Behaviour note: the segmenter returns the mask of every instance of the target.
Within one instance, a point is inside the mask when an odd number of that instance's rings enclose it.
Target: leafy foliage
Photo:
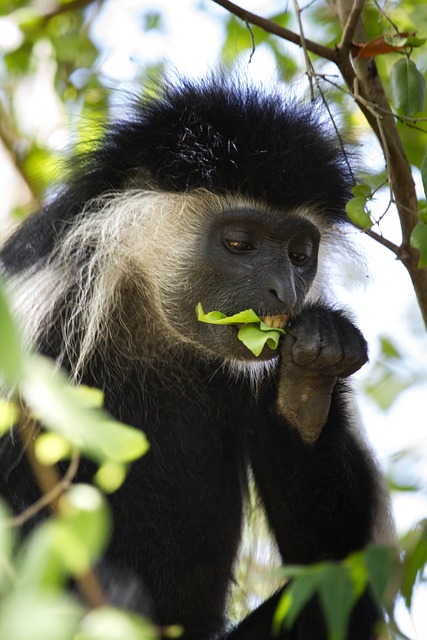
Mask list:
[[[78,583],[93,572],[92,568],[104,553],[111,531],[111,519],[107,502],[96,486],[75,484],[59,493],[59,501],[53,509],[54,515],[44,524],[37,527],[22,544],[17,541],[14,530],[15,519],[11,517],[6,506],[0,503],[0,638],[28,639],[28,621],[31,620],[31,637],[37,640],[90,640],[125,637],[135,640],[154,640],[159,634],[147,621],[111,608],[93,611],[87,615],[86,608],[65,590],[70,577]],[[37,480],[46,473],[39,464],[52,467],[58,460],[69,456],[78,449],[102,465],[93,480],[109,491],[115,491],[125,479],[127,465],[147,452],[148,444],[143,433],[112,420],[101,408],[103,395],[95,390],[70,385],[49,360],[24,353],[18,331],[14,325],[4,291],[0,287],[0,328],[8,343],[0,342],[0,373],[8,384],[15,389],[14,396],[20,396],[30,411],[40,420],[47,431],[36,439],[34,446],[35,460],[31,462]],[[4,434],[18,422],[27,418],[19,410],[16,402],[2,400],[0,404],[0,432]],[[21,514],[24,521],[44,506],[44,501],[39,508],[35,504],[28,516]],[[45,487],[52,475],[48,474],[40,486]],[[49,490],[55,492],[58,487],[53,484]]]

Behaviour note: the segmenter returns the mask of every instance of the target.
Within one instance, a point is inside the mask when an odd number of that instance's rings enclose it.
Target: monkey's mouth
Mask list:
[[[271,328],[279,328],[284,329],[289,321],[289,314],[283,314],[281,315],[272,315],[260,316],[262,322]]]
[[[289,314],[283,314],[279,315],[259,315],[259,319],[270,328],[274,329],[278,328],[283,329],[287,326],[290,319]],[[244,324],[240,324],[233,325],[239,330],[246,325]]]

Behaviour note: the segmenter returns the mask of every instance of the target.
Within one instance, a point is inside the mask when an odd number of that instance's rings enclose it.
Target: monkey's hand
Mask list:
[[[323,307],[314,306],[304,310],[299,318],[286,335],[282,347],[278,393],[276,408],[280,415],[298,430],[303,441],[307,444],[315,444],[328,417],[333,389],[338,378],[344,378],[359,370],[368,359],[366,342],[360,331],[340,313]]]

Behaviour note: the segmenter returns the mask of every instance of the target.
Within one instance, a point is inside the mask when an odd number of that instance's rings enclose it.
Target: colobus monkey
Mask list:
[[[152,446],[146,456],[134,464],[124,485],[110,497],[114,520],[111,544],[98,573],[120,602],[120,588],[134,583],[131,607],[142,610],[149,595],[154,619],[159,625],[182,624],[186,640],[219,638],[269,640],[272,616],[281,593],[274,595],[232,630],[226,628],[225,613],[251,473],[284,563],[305,564],[343,557],[384,535],[387,507],[378,470],[358,430],[345,379],[367,362],[367,344],[357,327],[341,312],[327,302],[329,287],[322,263],[335,255],[346,236],[342,231],[351,180],[338,143],[324,128],[313,109],[248,86],[216,79],[165,86],[157,97],[146,97],[135,104],[121,121],[110,124],[96,150],[74,159],[66,186],[8,240],[1,253],[2,269],[8,278],[27,337],[41,353],[55,358],[73,379],[104,391],[106,408],[118,419],[145,431]],[[229,315],[251,308],[269,325],[287,328],[277,351],[266,345],[258,358],[237,339],[237,326],[216,326],[199,322],[194,309],[199,302],[205,311],[217,310]],[[33,502],[38,495],[15,439],[1,448],[1,493],[18,509]],[[310,602],[292,630],[283,632],[283,640],[325,640],[326,630],[316,601]],[[378,613],[366,594],[353,614],[348,639],[370,640]],[[92,467],[83,460],[77,479],[90,482]]]

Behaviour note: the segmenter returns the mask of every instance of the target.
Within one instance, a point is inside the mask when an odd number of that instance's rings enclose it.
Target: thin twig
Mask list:
[[[52,503],[56,503],[58,499],[70,486],[78,470],[80,460],[80,456],[77,449],[73,454],[69,465],[65,474],[48,492],[43,494],[38,500],[18,515],[9,519],[8,523],[12,526],[16,527],[21,526],[35,516],[43,509],[50,506]]]
[[[302,46],[301,37],[297,34],[279,25],[273,21],[261,17],[240,7],[229,0],[211,0],[225,9],[230,13],[240,18],[245,22],[248,22],[261,28],[265,31],[273,34],[298,46]],[[337,63],[337,54],[335,49],[329,48],[308,39],[305,42],[308,51],[333,62]]]
[[[251,38],[252,48],[249,59],[249,64],[251,63],[253,56],[255,52],[256,47],[255,46],[255,40],[254,36],[250,23],[246,20],[245,22]]]
[[[364,102],[367,106],[369,104],[379,112],[388,115],[392,114],[398,121],[407,126],[423,133],[427,133],[427,130],[421,128],[416,126],[416,123],[420,123],[427,122],[427,117],[416,117],[404,116],[393,111],[387,110],[373,102],[364,98]],[[331,78],[339,76],[334,76],[330,74],[324,74],[316,73],[317,76],[330,84],[348,96],[352,97],[354,100],[354,95],[350,90],[331,79]]]
[[[24,140],[13,132],[12,120],[2,100],[0,98],[0,140],[5,150],[9,157],[11,163],[28,188],[32,200],[36,200],[36,190],[29,175],[26,171],[22,160],[16,150],[23,144]]]
[[[397,35],[401,34],[400,33],[399,30],[397,26],[392,20],[387,13],[386,13],[377,0],[374,0],[374,3],[378,11],[389,23],[393,28],[395,30]]]
[[[391,194],[391,198],[393,198],[394,190],[394,182],[393,177],[391,174],[391,161],[389,147],[387,138],[385,134],[382,122],[382,114],[379,113],[377,108],[359,94],[359,82],[357,77],[354,82],[353,93],[354,99],[359,103],[364,105],[376,119],[379,133],[381,146],[383,150],[386,166],[386,170]]]
[[[354,174],[351,164],[349,160],[347,151],[338,127],[335,121],[335,119],[325,95],[319,81],[320,77],[322,77],[315,73],[315,77],[317,89],[321,97],[322,102],[328,114],[329,118],[331,122],[340,145],[341,151],[345,160],[346,165],[352,180],[353,184],[356,184],[356,180]]]
[[[306,41],[302,22],[301,17],[301,11],[297,0],[293,0],[295,12],[297,17],[301,41],[301,45],[303,49],[306,69],[310,90],[311,101],[314,102],[313,74],[313,67],[310,59],[308,53]]]

